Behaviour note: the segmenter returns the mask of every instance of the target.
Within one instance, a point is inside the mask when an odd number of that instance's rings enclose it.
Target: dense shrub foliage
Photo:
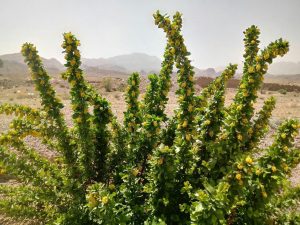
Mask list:
[[[261,110],[255,111],[254,105],[265,74],[273,59],[288,53],[289,43],[280,38],[259,51],[259,29],[255,26],[249,27],[244,33],[245,49],[243,75],[234,100],[227,108],[224,104],[226,82],[236,73],[237,65],[229,65],[221,75],[199,93],[195,93],[193,68],[181,33],[182,21],[180,13],[176,13],[172,19],[157,12],[154,16],[155,24],[165,32],[167,41],[160,73],[149,75],[150,82],[143,99],[139,95],[140,75],[134,72],[129,78],[126,93],[127,110],[124,114],[124,121],[121,125],[112,113],[110,103],[97,93],[91,85],[84,80],[83,72],[80,68],[81,56],[78,47],[80,43],[72,33],[65,33],[62,46],[64,50],[66,71],[62,76],[70,85],[73,127],[68,127],[61,111],[63,107],[50,83],[50,78],[44,68],[35,46],[29,43],[23,44],[22,51],[40,97],[42,107],[38,109],[20,105],[4,104],[0,106],[0,112],[9,115],[15,115],[8,131],[0,135],[0,165],[1,173],[13,175],[20,181],[18,185],[10,186],[0,185],[0,211],[11,216],[37,219],[44,224],[189,224],[300,224],[300,216],[297,206],[300,188],[290,186],[288,179],[290,172],[300,161],[300,150],[293,148],[294,137],[298,134],[299,122],[292,119],[282,123],[275,134],[273,143],[266,149],[259,148],[259,143],[266,133],[270,116],[275,104],[275,99],[271,97],[265,101]],[[177,91],[178,105],[173,117],[166,116],[165,109],[171,85],[171,75],[173,70],[177,70],[177,80],[179,87]],[[32,136],[38,138],[51,150],[57,153],[55,160],[48,160],[24,141],[25,136]]]

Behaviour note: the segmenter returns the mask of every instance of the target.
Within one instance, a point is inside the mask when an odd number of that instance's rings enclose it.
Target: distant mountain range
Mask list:
[[[27,78],[29,73],[28,68],[24,61],[24,57],[19,53],[13,53],[15,54],[11,54],[1,55],[0,58],[3,62],[3,66],[0,69],[0,74],[3,76],[9,77],[15,79],[25,79]],[[65,68],[64,67],[58,60],[54,58],[48,59],[42,57],[42,60],[45,67],[50,74],[56,74],[63,70]]]
[[[297,63],[293,62],[279,62],[272,64],[269,68],[268,74],[285,75],[300,74],[300,62]]]
[[[115,56],[116,57],[105,58],[91,59],[83,58],[82,61],[84,67],[94,67],[102,69],[120,71],[118,72],[123,72],[130,73],[135,71],[140,72],[142,71],[146,73],[155,72],[160,71],[161,61],[158,57],[145,54],[141,53],[132,53],[134,54],[130,54]]]
[[[300,74],[300,62],[287,62],[281,61],[283,62],[276,62],[270,65],[268,70],[268,74],[271,75],[296,75]],[[239,63],[241,64],[238,64],[238,68],[237,73],[242,74],[243,68],[243,64]],[[215,68],[217,71],[221,71],[225,69],[225,67],[219,67]]]
[[[109,75],[110,73],[117,74],[128,74],[134,72],[139,72],[143,74],[155,73],[159,72],[161,65],[161,61],[158,57],[149,55],[142,53],[134,53],[130,54],[122,55],[108,58],[98,58],[94,59],[86,58],[82,58],[82,67],[88,74],[99,75]],[[3,62],[3,66],[0,69],[0,75],[5,76],[13,76],[17,79],[26,79],[28,75],[28,70],[23,57],[20,53],[1,55],[0,58]],[[269,74],[283,75],[286,74],[300,74],[300,62],[296,63],[292,62],[277,62],[270,66]],[[60,63],[57,59],[53,58],[50,59],[42,58],[45,67],[50,74],[57,74],[65,69],[62,63]],[[203,69],[195,68],[195,72],[196,76],[206,76],[213,77],[218,76],[225,67],[220,67],[216,68]],[[242,65],[239,65],[238,73],[241,73],[242,69]]]
[[[54,58],[48,59],[42,57],[42,60],[45,67],[49,69],[59,70],[63,70],[64,68],[64,67],[58,60]],[[20,64],[25,65],[24,61],[24,57],[20,54],[22,53],[15,53],[11,54],[1,55],[0,58],[1,59],[4,61],[8,61],[13,62]]]

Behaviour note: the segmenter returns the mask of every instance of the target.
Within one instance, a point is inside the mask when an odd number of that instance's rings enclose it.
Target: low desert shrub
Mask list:
[[[103,82],[104,82],[104,88],[106,92],[110,92],[113,91],[113,82],[111,78],[105,78]]]
[[[278,93],[285,95],[287,94],[287,91],[285,89],[281,89],[277,91],[280,92]]]
[[[66,72],[61,76],[70,83],[70,97],[73,113],[72,117],[74,126],[68,128],[61,110],[63,106],[50,83],[50,78],[44,68],[35,46],[29,43],[23,44],[22,53],[31,71],[33,81],[40,94],[41,108],[35,109],[26,106],[10,104],[1,104],[0,113],[16,115],[8,131],[0,135],[0,165],[1,173],[13,175],[21,182],[15,186],[0,185],[0,211],[11,216],[39,219],[44,224],[180,224],[299,224],[300,220],[296,205],[299,198],[299,187],[294,188],[289,185],[288,179],[290,172],[300,161],[300,150],[293,147],[293,141],[298,133],[299,122],[293,119],[287,120],[280,125],[274,137],[273,143],[266,149],[259,148],[260,139],[266,134],[271,113],[275,106],[275,99],[272,97],[266,100],[262,109],[256,113],[253,105],[257,99],[257,95],[268,67],[276,57],[285,55],[289,48],[289,43],[281,39],[272,42],[265,48],[259,50],[259,29],[255,26],[249,27],[244,33],[245,48],[243,75],[232,105],[224,106],[225,83],[236,73],[237,65],[229,65],[221,75],[199,93],[195,93],[194,84],[194,71],[181,32],[182,22],[181,13],[176,13],[172,19],[157,12],[154,16],[155,24],[165,32],[167,41],[160,73],[149,75],[150,82],[144,98],[139,98],[140,75],[135,72],[129,77],[125,100],[127,104],[123,124],[119,123],[112,113],[109,102],[97,93],[85,80],[81,68],[81,57],[78,48],[80,43],[72,33],[65,33],[62,46],[65,52]],[[173,117],[166,116],[165,109],[171,85],[171,76],[174,65],[177,71],[177,80],[179,88],[176,93],[178,100],[178,106]],[[39,138],[49,149],[57,153],[55,160],[49,160],[28,145],[23,140],[27,135]]]

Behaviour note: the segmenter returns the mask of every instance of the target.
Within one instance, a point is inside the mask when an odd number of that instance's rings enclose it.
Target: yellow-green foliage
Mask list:
[[[300,126],[297,120],[287,120],[278,128],[274,141],[267,149],[260,149],[258,144],[268,129],[268,124],[276,100],[272,97],[266,100],[262,109],[256,113],[253,105],[269,64],[277,57],[286,54],[289,48],[288,42],[280,39],[259,50],[259,29],[253,25],[245,31],[245,49],[243,75],[233,103],[229,107],[224,106],[226,82],[236,73],[237,65],[230,64],[220,76],[198,94],[194,88],[194,71],[181,33],[182,18],[180,13],[176,13],[172,19],[158,12],[154,14],[155,24],[165,32],[167,41],[160,73],[148,75],[150,82],[144,98],[139,98],[140,75],[134,72],[129,78],[125,99],[128,107],[124,113],[124,121],[121,125],[112,113],[109,102],[97,93],[91,85],[85,81],[81,66],[80,43],[72,33],[65,33],[62,46],[65,54],[66,70],[61,76],[70,83],[73,126],[68,128],[61,110],[64,106],[57,97],[34,45],[26,42],[22,48],[22,53],[31,72],[36,88],[39,92],[42,108],[36,109],[20,105],[6,104],[0,105],[0,113],[15,116],[8,131],[0,135],[0,174],[14,175],[20,183],[15,186],[0,185],[0,212],[16,217],[35,218],[43,224],[113,224],[281,224],[300,223],[299,213],[294,207],[285,212],[284,207],[296,205],[299,198],[299,188],[291,188],[288,181],[291,169],[300,162],[300,151],[292,146]],[[177,69],[177,81],[179,87],[177,91],[178,105],[173,117],[166,115],[165,110],[171,85],[171,76],[174,69]],[[51,150],[57,153],[55,160],[48,160],[36,150],[28,146],[24,140],[27,135],[38,138]]]

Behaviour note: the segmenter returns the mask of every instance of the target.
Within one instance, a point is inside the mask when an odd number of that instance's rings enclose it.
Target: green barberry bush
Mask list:
[[[150,82],[144,97],[139,97],[140,76],[135,72],[129,77],[126,98],[127,108],[124,114],[124,121],[121,125],[112,113],[110,103],[95,91],[93,87],[85,81],[81,66],[81,57],[78,47],[80,43],[72,33],[65,33],[62,46],[65,52],[66,70],[61,76],[70,83],[73,127],[68,127],[61,111],[63,106],[51,85],[50,78],[44,68],[35,46],[29,43],[23,44],[22,51],[41,99],[42,108],[36,109],[20,105],[6,104],[0,105],[0,112],[9,115],[16,115],[8,131],[0,135],[0,172],[15,176],[20,184],[12,186],[0,185],[0,212],[15,217],[32,218],[44,224],[137,224],[300,224],[300,216],[297,206],[299,198],[299,187],[292,188],[288,181],[291,170],[300,162],[300,150],[292,147],[300,126],[298,121],[293,119],[283,122],[278,129],[273,142],[267,149],[260,148],[259,143],[267,131],[271,113],[275,106],[275,99],[271,97],[265,101],[263,107],[257,113],[253,105],[257,99],[257,95],[268,67],[276,57],[285,55],[289,48],[288,42],[279,39],[269,44],[266,48],[259,50],[259,29],[253,25],[245,31],[245,47],[243,75],[233,103],[227,107],[224,105],[226,82],[236,73],[237,65],[230,64],[221,75],[199,93],[195,93],[193,68],[181,33],[182,23],[181,13],[176,13],[172,19],[157,12],[154,16],[155,24],[165,32],[167,40],[164,56],[160,73],[149,75]],[[177,81],[179,87],[177,91],[178,105],[173,117],[166,115],[165,110],[171,85],[171,73],[177,69]],[[49,160],[24,142],[26,135],[38,138],[57,155],[54,160]]]

